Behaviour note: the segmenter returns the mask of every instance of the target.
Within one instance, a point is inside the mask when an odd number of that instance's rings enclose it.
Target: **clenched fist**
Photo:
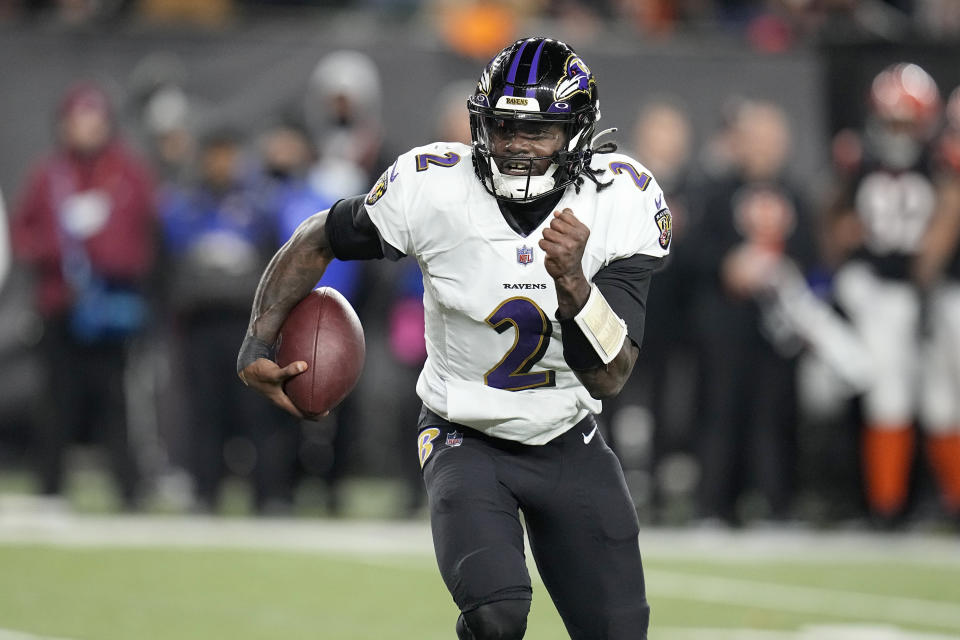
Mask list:
[[[571,209],[566,208],[561,212],[553,212],[554,217],[549,226],[543,230],[543,236],[539,243],[540,248],[546,252],[545,266],[547,271],[554,279],[573,276],[582,276],[581,262],[587,240],[591,231],[576,218]]]
[[[548,274],[556,281],[558,301],[558,317],[573,317],[585,303],[590,293],[590,284],[584,276],[581,263],[586,244],[590,234],[589,228],[578,220],[571,209],[566,208],[560,212],[554,212],[550,225],[543,230],[543,236],[538,244],[546,254],[544,264]]]

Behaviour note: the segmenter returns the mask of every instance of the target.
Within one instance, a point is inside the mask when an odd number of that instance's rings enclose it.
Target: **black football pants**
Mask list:
[[[524,556],[522,511],[536,566],[573,640],[645,640],[649,617],[638,538],[638,520],[617,459],[600,435],[592,415],[546,445],[533,446],[495,438],[461,425],[452,424],[425,408],[419,421],[419,444],[430,508],[434,545],[441,574],[459,609],[465,612],[498,600],[531,599],[531,583]]]

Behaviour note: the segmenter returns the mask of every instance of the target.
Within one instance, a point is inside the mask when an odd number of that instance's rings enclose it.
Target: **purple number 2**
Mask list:
[[[645,191],[653,178],[646,173],[638,173],[635,167],[628,163],[616,161],[610,163],[609,166],[612,172],[617,174],[626,173],[631,177],[635,184],[641,191]]]
[[[484,383],[491,387],[512,391],[542,387],[555,387],[555,372],[551,370],[531,372],[531,368],[543,357],[549,344],[553,326],[544,311],[533,301],[524,297],[515,297],[504,301],[486,318],[486,323],[499,333],[505,333],[511,326],[515,329],[514,344],[494,367],[484,375]]]
[[[445,154],[439,155],[424,153],[416,156],[416,169],[418,172],[427,170],[430,164],[443,167],[450,167],[455,166],[459,162],[461,158],[459,154],[452,152],[446,152]]]

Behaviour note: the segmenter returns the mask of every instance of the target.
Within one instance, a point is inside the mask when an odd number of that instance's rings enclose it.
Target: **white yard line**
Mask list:
[[[432,543],[429,529],[421,523],[378,521],[370,522],[210,518],[196,517],[79,517],[67,515],[46,516],[41,518],[5,517],[0,512],[0,543],[22,543],[77,547],[151,547],[155,546],[217,548],[246,548],[250,549],[357,553],[370,554],[432,554]]]
[[[960,605],[923,599],[862,593],[835,589],[787,585],[760,581],[724,578],[707,575],[656,570],[647,570],[646,577],[650,597],[655,607],[655,598],[660,597],[809,614],[834,616],[844,618],[925,626],[960,632]]]
[[[5,629],[0,628],[0,640],[69,640],[71,639],[60,637],[42,636],[20,631]]]
[[[266,549],[360,551],[367,553],[432,553],[429,525],[424,521],[352,521],[309,519],[268,519],[171,516],[82,516],[69,513],[38,513],[17,509],[6,509],[0,499],[0,542],[15,543],[21,542],[79,546],[153,546],[157,545],[247,547]],[[865,532],[816,532],[801,530],[645,529],[639,535],[641,551],[651,558],[705,559],[715,562],[767,561],[809,563],[812,556],[823,562],[850,562],[897,561],[928,564],[939,567],[960,567],[960,547],[955,536],[935,536],[915,534],[882,535]]]
[[[920,563],[938,567],[960,567],[960,548],[954,535],[934,535],[907,533],[897,534],[881,534],[864,531],[836,531],[824,532],[801,529],[751,529],[741,530],[692,528],[688,529],[645,529],[640,532],[640,547],[645,556],[670,558],[707,559],[711,561],[740,563],[746,560],[807,563],[814,557],[823,562],[839,561],[844,563],[881,561],[889,563],[892,559],[910,563]]]

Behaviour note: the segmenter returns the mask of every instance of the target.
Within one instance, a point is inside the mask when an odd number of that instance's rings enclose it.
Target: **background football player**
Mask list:
[[[935,81],[927,72],[915,64],[899,63],[886,68],[873,79],[868,102],[869,112],[863,138],[864,156],[858,170],[854,171],[829,216],[828,253],[842,260],[833,285],[837,301],[860,335],[871,356],[873,378],[863,396],[864,427],[861,452],[868,509],[883,523],[890,524],[905,510],[915,437],[913,427],[918,407],[920,356],[921,295],[913,278],[913,263],[922,252],[923,240],[938,207],[938,192],[933,182],[929,148],[943,107]]]
[[[563,42],[531,37],[508,46],[487,65],[468,104],[473,144],[435,143],[405,152],[379,179],[368,195],[346,199],[307,220],[269,264],[256,295],[248,333],[237,361],[243,380],[292,412],[298,413],[280,385],[306,365],[298,361],[282,369],[270,359],[272,346],[286,314],[315,284],[331,259],[416,258],[423,274],[427,357],[416,387],[423,405],[416,438],[427,494],[439,569],[461,613],[456,626],[459,639],[518,638],[524,635],[532,590],[525,562],[521,510],[539,572],[572,638],[645,638],[649,615],[637,537],[639,524],[616,457],[596,431],[601,398],[617,395],[634,366],[642,339],[645,302],[651,276],[669,250],[673,229],[662,191],[650,173],[633,158],[614,153],[616,145],[596,143],[595,124],[600,116],[596,80],[585,62]]]
[[[924,352],[921,403],[921,419],[926,431],[927,454],[938,481],[942,501],[948,515],[956,519],[960,516],[960,87],[952,92],[947,103],[945,128],[938,142],[935,156],[936,182],[939,199],[937,212],[930,225],[915,266],[917,281],[928,296],[927,317],[929,341]]]

